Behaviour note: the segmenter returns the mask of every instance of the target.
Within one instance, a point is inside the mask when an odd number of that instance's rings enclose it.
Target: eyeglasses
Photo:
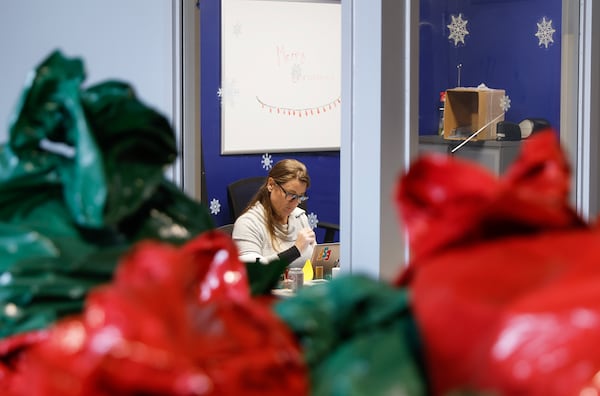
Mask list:
[[[275,182],[281,189],[284,192],[286,200],[291,201],[298,200],[299,204],[309,199],[309,197],[305,195],[300,195],[292,193],[290,193],[283,188],[282,185],[277,182]]]

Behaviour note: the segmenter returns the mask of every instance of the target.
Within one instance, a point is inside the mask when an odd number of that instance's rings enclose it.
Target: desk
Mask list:
[[[521,146],[521,141],[503,141],[489,140],[469,141],[454,153],[450,151],[464,141],[460,140],[448,140],[436,135],[423,135],[419,137],[419,155],[429,152],[445,153],[479,163],[498,175],[502,174],[517,157]]]
[[[272,289],[272,294],[276,296],[286,298],[291,297],[295,295],[295,292],[288,288],[281,288],[279,289]],[[303,287],[308,287],[322,284],[326,284],[330,281],[322,279],[321,279],[315,279],[317,280],[306,281],[304,282]]]

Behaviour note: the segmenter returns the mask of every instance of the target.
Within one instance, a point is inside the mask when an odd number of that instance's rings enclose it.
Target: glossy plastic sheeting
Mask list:
[[[406,223],[415,255],[407,270],[398,278],[398,284],[410,286],[416,321],[423,340],[429,377],[434,395],[465,391],[489,394],[518,395],[572,395],[597,394],[600,388],[597,378],[600,371],[600,265],[600,231],[596,224],[586,225],[574,212],[568,204],[569,169],[554,132],[544,131],[533,135],[524,142],[521,155],[501,180],[486,174],[481,168],[449,157],[428,157],[418,160],[403,179],[397,191],[401,212]]]
[[[426,395],[427,385],[421,358],[421,346],[409,305],[408,290],[394,288],[387,284],[359,275],[338,277],[328,283],[302,288],[298,294],[275,304],[275,311],[293,331],[301,344],[305,360],[310,367],[311,395],[318,396],[341,395],[349,396],[401,394],[406,395]]]
[[[52,53],[35,68],[18,102],[10,127],[9,140],[0,150],[0,337],[43,328],[62,316],[80,311],[86,294],[95,286],[111,279],[118,257],[134,243],[144,238],[181,243],[214,226],[205,206],[187,197],[164,177],[165,169],[177,156],[174,133],[167,120],[136,97],[133,87],[121,81],[107,81],[88,88],[81,87],[86,75],[81,59],[67,59],[58,51]]]
[[[47,395],[75,396],[150,395],[306,395],[308,391],[307,369],[293,334],[268,306],[251,298],[244,264],[238,260],[236,248],[229,236],[209,230],[179,248],[160,242],[145,241],[138,244],[124,256],[117,269],[114,281],[90,292],[83,315],[62,320],[47,330],[45,336],[31,342],[13,365],[11,374],[0,379],[0,386],[6,396]]]

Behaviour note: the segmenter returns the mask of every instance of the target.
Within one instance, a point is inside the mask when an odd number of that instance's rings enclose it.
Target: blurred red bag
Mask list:
[[[288,328],[266,306],[251,299],[244,264],[239,261],[232,241],[222,233],[210,231],[179,248],[157,242],[139,243],[120,263],[113,283],[93,291],[88,297],[82,318],[63,320],[49,330],[49,338],[33,345],[22,354],[16,376],[24,380],[18,381],[14,395],[104,396],[149,394],[164,395],[273,395],[277,394],[304,395],[308,391],[307,372],[298,345]]]
[[[413,298],[412,304],[425,349],[428,372],[434,394],[440,395],[455,391],[468,391],[510,395],[577,395],[600,391],[600,382],[595,378],[600,369],[600,239],[599,229],[584,224],[568,204],[569,169],[553,132],[547,131],[534,135],[524,142],[521,155],[501,181],[477,166],[451,158],[431,157],[419,159],[402,180],[397,191],[399,207],[406,224],[414,254],[407,270],[398,277],[397,284],[410,286]]]

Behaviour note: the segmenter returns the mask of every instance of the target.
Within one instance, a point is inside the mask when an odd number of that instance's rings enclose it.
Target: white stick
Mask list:
[[[504,116],[504,113],[502,113],[487,123],[478,130],[472,134],[460,144],[451,150],[451,153],[453,153],[472,139],[476,136],[483,130],[503,116]]]

